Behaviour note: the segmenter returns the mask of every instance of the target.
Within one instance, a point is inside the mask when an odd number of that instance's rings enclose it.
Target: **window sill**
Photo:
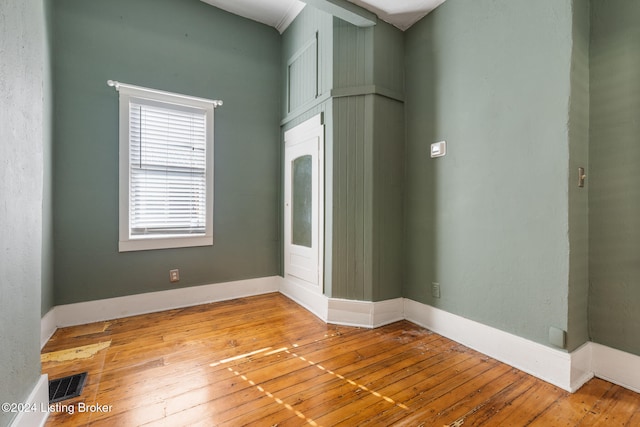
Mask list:
[[[119,240],[119,252],[125,252],[149,250],[165,249],[191,247],[212,246],[213,244],[213,236],[199,236],[197,237],[189,236],[183,237],[172,237],[168,238],[164,237],[149,237],[136,239],[124,240]]]

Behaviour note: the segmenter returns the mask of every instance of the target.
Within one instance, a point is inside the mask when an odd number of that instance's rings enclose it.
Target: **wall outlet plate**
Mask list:
[[[179,269],[173,269],[169,271],[169,274],[170,282],[178,282],[179,280]]]
[[[434,298],[440,298],[440,284],[435,282],[432,282],[432,286],[431,291],[433,299]]]

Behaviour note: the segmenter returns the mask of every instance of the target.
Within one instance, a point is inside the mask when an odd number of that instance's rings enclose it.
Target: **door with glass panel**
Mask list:
[[[284,251],[285,278],[298,282],[317,292],[322,294],[322,251],[321,230],[323,206],[321,197],[322,191],[322,174],[321,159],[324,130],[319,115],[285,133],[285,147],[284,206],[285,210]]]

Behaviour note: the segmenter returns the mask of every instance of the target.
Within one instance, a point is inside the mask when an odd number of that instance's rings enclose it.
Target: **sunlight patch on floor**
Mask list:
[[[340,374],[328,369],[321,365],[293,352],[295,350],[284,347],[273,349],[270,347],[260,349],[220,360],[209,365],[211,367],[216,367],[231,362],[249,358],[256,356],[266,357],[283,352],[319,369],[320,370],[364,391],[393,405],[395,405],[405,410],[409,409],[406,405],[384,395]],[[227,370],[240,378],[252,386],[260,392],[294,413],[300,418],[306,420],[311,426],[319,426],[314,420],[307,417],[301,412],[297,410],[291,405],[264,389],[261,385],[256,383],[245,375],[229,366]],[[293,344],[292,348],[297,348],[298,344]]]

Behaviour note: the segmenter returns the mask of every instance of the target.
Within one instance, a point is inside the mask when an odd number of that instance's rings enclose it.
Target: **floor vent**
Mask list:
[[[81,393],[86,381],[87,372],[49,381],[49,403],[53,403],[79,396]]]

